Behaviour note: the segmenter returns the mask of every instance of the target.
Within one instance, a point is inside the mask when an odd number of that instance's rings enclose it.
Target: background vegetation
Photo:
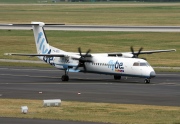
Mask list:
[[[132,26],[139,25],[150,25],[167,26],[165,25],[172,26],[179,26],[180,15],[179,11],[180,9],[180,2],[175,4],[84,4],[32,4],[28,5],[20,4],[17,5],[13,4],[0,4],[0,23],[29,23],[32,21],[42,21],[46,23],[58,23],[71,24],[75,24],[100,25],[134,25]]]

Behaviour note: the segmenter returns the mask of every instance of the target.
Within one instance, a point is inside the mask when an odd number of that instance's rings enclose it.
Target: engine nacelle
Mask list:
[[[133,54],[129,53],[122,53],[122,57],[127,58],[132,58],[133,56]]]

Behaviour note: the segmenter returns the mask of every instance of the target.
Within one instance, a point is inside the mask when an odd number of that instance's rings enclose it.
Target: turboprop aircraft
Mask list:
[[[78,52],[67,52],[49,45],[48,41],[45,34],[43,26],[46,24],[42,22],[31,22],[34,34],[36,47],[37,48],[37,52],[36,54],[12,53],[6,53],[6,55],[30,56],[36,56],[41,60],[61,70],[64,70],[65,74],[61,76],[62,81],[68,81],[69,79],[68,73],[71,72],[79,72],[92,73],[109,75],[113,75],[115,80],[120,80],[122,75],[123,76],[140,77],[145,78],[144,82],[146,83],[150,83],[150,79],[156,76],[156,74],[154,70],[150,65],[145,59],[138,58],[138,55],[143,54],[150,54],[154,53],[167,52],[176,51],[175,49],[163,50],[142,51],[143,48],[140,48],[139,51],[135,52],[132,46],[131,48],[131,52],[125,52],[119,53],[121,52],[113,53],[98,53],[90,54],[90,48],[86,53],[82,53],[81,48],[78,48]]]

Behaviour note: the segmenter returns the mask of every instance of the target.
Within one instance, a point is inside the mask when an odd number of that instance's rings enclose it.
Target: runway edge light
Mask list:
[[[45,107],[49,107],[53,106],[56,107],[61,105],[61,99],[50,99],[48,100],[43,100],[43,106]]]
[[[21,111],[23,114],[27,114],[28,110],[28,107],[26,106],[21,106]]]

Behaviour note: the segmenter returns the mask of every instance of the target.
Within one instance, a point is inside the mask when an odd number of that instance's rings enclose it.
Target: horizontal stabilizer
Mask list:
[[[30,27],[33,25],[40,25],[42,23],[38,22],[36,23],[32,22],[31,24],[27,23],[28,24],[23,23],[25,24],[0,24],[0,26],[19,26],[17,27],[21,26],[25,26]],[[50,24],[51,23],[47,24],[44,23],[45,26],[53,26],[64,25],[66,24],[60,24],[62,23],[56,24],[52,24],[54,23]]]

